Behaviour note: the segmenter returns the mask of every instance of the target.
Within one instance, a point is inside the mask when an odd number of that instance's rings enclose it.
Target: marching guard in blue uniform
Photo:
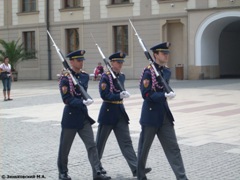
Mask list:
[[[162,146],[166,156],[175,175],[177,180],[187,180],[183,163],[175,132],[173,123],[174,119],[168,105],[167,99],[171,99],[175,97],[175,92],[166,93],[162,83],[158,82],[154,71],[151,65],[145,68],[142,74],[140,82],[140,88],[143,100],[144,100],[142,107],[140,122],[141,126],[141,130],[138,148],[138,172],[137,174],[138,180],[145,180],[147,179],[145,171],[144,172],[149,151],[155,136],[157,136]],[[151,48],[155,60],[154,64],[156,68],[161,74],[168,84],[170,79],[171,74],[170,69],[165,65],[168,61],[169,53],[169,49],[170,43],[166,42],[157,45]]]
[[[88,115],[88,110],[86,106],[90,105],[94,101],[88,100],[83,100],[82,94],[80,93],[79,89],[74,87],[73,81],[71,77],[68,72],[64,72],[60,78],[59,85],[62,98],[63,102],[65,105],[61,122],[62,128],[60,140],[58,159],[58,163],[59,177],[60,180],[71,180],[71,178],[68,174],[68,156],[74,139],[76,134],[78,134],[82,140],[85,145],[88,155],[89,160],[92,168],[94,180],[101,180],[112,179],[106,175],[105,176],[106,172],[102,167],[99,159],[93,132],[91,125],[96,122]],[[85,50],[79,50],[71,53],[66,56],[70,59],[71,69],[72,75],[76,77],[77,81],[83,86],[86,91],[88,87],[89,75],[81,70],[83,65]]]
[[[100,81],[99,86],[100,95],[103,100],[98,119],[99,124],[98,128],[97,137],[96,142],[97,140],[97,147],[100,160],[102,157],[107,140],[111,132],[113,131],[115,135],[120,148],[122,153],[128,164],[134,177],[137,175],[137,159],[136,154],[133,148],[132,141],[130,135],[129,128],[128,123],[129,125],[129,118],[125,110],[123,103],[123,98],[127,98],[131,95],[126,91],[121,92],[116,80],[114,80],[110,72],[108,71],[105,73],[103,73]],[[118,52],[113,54],[109,57],[112,68],[113,71],[124,87],[125,75],[121,71],[124,60],[126,54]],[[145,173],[150,172],[152,168],[146,168]]]

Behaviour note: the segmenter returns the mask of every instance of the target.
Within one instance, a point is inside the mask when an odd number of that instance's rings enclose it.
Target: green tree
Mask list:
[[[10,42],[5,41],[1,39],[0,38],[0,43],[4,49],[0,50],[1,60],[5,57],[7,56],[9,59],[10,64],[11,64],[13,72],[14,71],[16,71],[16,67],[18,63],[24,60],[26,60],[36,58],[35,55],[36,51],[35,50],[28,52],[25,50],[24,45],[23,43],[19,44],[19,39],[16,41],[14,40]]]

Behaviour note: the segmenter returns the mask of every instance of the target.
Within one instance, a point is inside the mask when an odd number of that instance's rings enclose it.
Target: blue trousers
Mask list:
[[[11,89],[11,77],[7,78],[2,80],[3,87],[3,91],[10,91]]]

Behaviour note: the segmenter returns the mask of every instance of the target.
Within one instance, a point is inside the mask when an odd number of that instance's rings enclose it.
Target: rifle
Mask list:
[[[63,55],[60,50],[57,46],[52,37],[49,31],[47,29],[47,33],[49,37],[53,43],[53,45],[55,48],[59,57],[61,60],[65,70],[69,73],[70,77],[71,77],[75,87],[77,87],[80,91],[82,95],[84,100],[92,99],[88,93],[87,93],[83,87],[77,80],[73,75],[71,71],[71,69]]]
[[[121,92],[124,91],[126,91],[123,86],[122,84],[116,76],[112,70],[111,66],[108,60],[106,60],[106,58],[103,53],[100,47],[99,46],[96,42],[92,34],[91,32],[91,34],[92,38],[95,43],[96,47],[97,45],[98,50],[101,55],[106,66],[111,74],[113,78],[114,79],[116,80]]]
[[[153,68],[156,75],[158,81],[162,83],[167,93],[170,93],[172,91],[173,93],[173,91],[170,86],[169,86],[165,80],[162,76],[161,73],[158,72],[154,64],[154,61],[149,53],[146,48],[143,41],[142,40],[138,34],[135,28],[130,19],[129,20],[129,21],[132,27],[135,32],[135,34],[138,38],[140,44],[143,50],[146,57],[149,61],[152,68]]]

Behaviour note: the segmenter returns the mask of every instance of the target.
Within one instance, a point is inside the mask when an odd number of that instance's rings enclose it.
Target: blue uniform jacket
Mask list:
[[[113,80],[113,79],[110,72],[105,72],[107,73],[103,73],[99,84],[99,89],[100,95],[103,100],[102,106],[101,106],[99,114],[98,119],[99,124],[104,125],[116,125],[119,119],[123,119],[129,122],[129,118],[125,110],[125,108],[123,104],[123,99],[120,98],[120,91],[118,86],[116,80]],[[124,87],[125,75],[121,73],[117,75],[116,75],[119,79]]]
[[[74,86],[71,78],[68,74],[64,74],[60,79],[59,85],[62,98],[63,101],[65,105],[62,118],[62,122],[61,123],[63,128],[78,129],[84,128],[83,127],[83,121],[87,119],[92,125],[95,121],[88,115],[88,110],[85,104],[83,104],[83,99],[79,89]],[[72,73],[87,92],[89,77],[89,75],[83,72],[79,73],[72,72]]]
[[[171,121],[172,121],[173,123],[174,119],[170,110],[168,104],[167,100],[165,96],[165,91],[162,84],[157,82],[156,80],[156,76],[151,66],[148,66],[148,67],[144,69],[141,79],[140,84],[140,88],[142,96],[144,100],[141,113],[140,124],[142,125],[149,126],[160,127],[162,123],[164,118],[164,114],[166,113]],[[157,64],[155,62],[155,65],[156,69],[160,72],[168,84],[169,82],[171,74],[171,73],[170,69],[166,67],[162,67],[162,68]]]

